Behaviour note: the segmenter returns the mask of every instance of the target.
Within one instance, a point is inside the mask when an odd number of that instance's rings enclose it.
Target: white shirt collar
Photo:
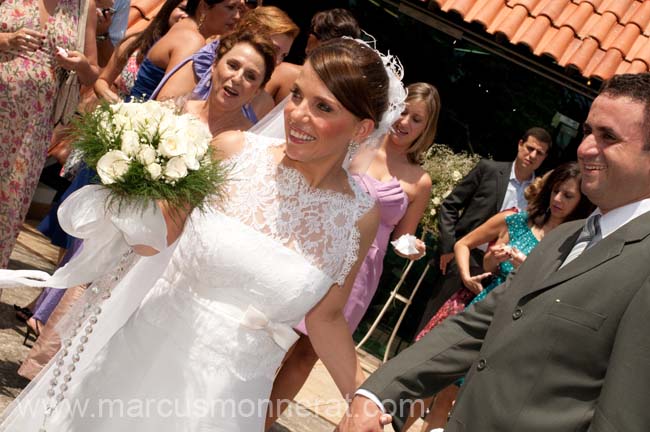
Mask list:
[[[648,198],[625,205],[612,210],[603,215],[600,209],[598,207],[591,215],[601,214],[600,225],[601,235],[603,239],[618,229],[632,220],[650,211],[650,198]]]
[[[513,181],[519,184],[519,183],[523,184],[532,182],[535,178],[535,172],[532,173],[531,177],[521,182],[516,178],[515,171],[515,162],[513,162],[511,166],[511,170],[510,174],[509,181]]]

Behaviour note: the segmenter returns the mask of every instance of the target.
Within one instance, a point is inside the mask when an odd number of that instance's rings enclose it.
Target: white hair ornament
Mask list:
[[[402,82],[404,71],[402,64],[397,56],[391,55],[389,51],[385,54],[376,49],[376,39],[368,33],[363,30],[363,34],[370,40],[353,39],[353,40],[370,48],[379,56],[387,73],[388,79],[388,106],[374,130],[363,142],[364,146],[369,147],[378,147],[382,140],[385,134],[389,132],[405,108],[405,101],[407,96],[407,92]]]

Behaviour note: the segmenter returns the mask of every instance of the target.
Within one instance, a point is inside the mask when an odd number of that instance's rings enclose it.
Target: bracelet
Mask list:
[[[99,41],[105,41],[109,39],[109,35],[108,33],[104,33],[102,34],[96,35],[96,40]]]

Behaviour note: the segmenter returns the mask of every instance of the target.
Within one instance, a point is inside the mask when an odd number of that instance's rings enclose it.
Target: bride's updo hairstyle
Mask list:
[[[355,40],[347,38],[337,38],[322,43],[310,53],[307,60],[318,76],[337,99],[346,109],[360,119],[372,119],[375,123],[375,129],[378,125],[389,105],[388,96],[389,81],[387,73],[383,63],[377,52],[368,46]]]

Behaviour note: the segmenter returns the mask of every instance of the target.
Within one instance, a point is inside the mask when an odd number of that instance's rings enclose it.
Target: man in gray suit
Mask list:
[[[650,266],[650,73],[635,75],[619,75],[606,82],[591,108],[584,126],[584,139],[578,149],[578,158],[582,173],[582,191],[599,207],[587,220],[566,223],[549,233],[514,274],[483,301],[438,326],[424,338],[382,367],[363,384],[352,401],[349,412],[340,425],[340,432],[378,432],[391,417],[396,430],[400,430],[412,404],[419,398],[431,396],[463,375],[467,377],[444,432],[575,432],[641,432],[650,430]]]
[[[515,207],[520,210],[525,210],[527,205],[523,192],[534,178],[535,172],[545,159],[552,145],[552,138],[544,128],[532,127],[526,131],[518,142],[516,159],[512,162],[500,162],[483,159],[457,184],[442,204],[439,212],[440,254],[439,266],[442,276],[439,281],[438,294],[430,300],[423,315],[419,328],[423,327],[448,298],[460,288],[462,284],[454,258],[453,249],[455,242],[482,224],[498,212]],[[483,249],[473,249],[470,258],[470,273],[474,275],[483,273]]]

